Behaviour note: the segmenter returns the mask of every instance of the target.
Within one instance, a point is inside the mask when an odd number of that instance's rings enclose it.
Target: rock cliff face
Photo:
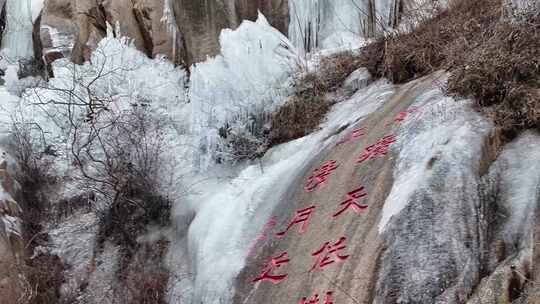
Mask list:
[[[23,280],[20,279],[21,268],[23,267],[24,250],[24,246],[21,234],[21,221],[20,223],[21,210],[16,200],[20,197],[19,186],[8,171],[6,159],[2,159],[0,166],[0,269],[0,299],[2,299],[2,303],[16,303],[23,295],[24,290]]]
[[[191,63],[201,61],[210,55],[216,55],[219,49],[219,34],[223,28],[236,28],[244,19],[255,20],[259,9],[267,15],[275,27],[286,33],[288,26],[288,8],[286,0],[270,1],[248,1],[244,0],[228,1],[204,1],[178,0],[174,1],[156,0],[119,1],[105,0],[96,1],[66,0],[48,0],[45,4],[40,26],[41,38],[45,56],[49,62],[61,57],[70,56],[76,64],[88,59],[91,52],[106,33],[108,23],[118,28],[120,34],[132,38],[136,47],[150,56],[164,55],[177,62]],[[173,16],[163,16],[167,9],[173,12]],[[175,19],[166,21],[166,17]],[[170,28],[172,21],[174,28]],[[171,5],[170,9],[164,6]]]
[[[342,32],[357,39],[363,36],[373,36],[387,28],[396,27],[404,14],[415,14],[433,7],[432,2],[428,1],[396,0],[367,0],[352,2],[344,0],[293,0],[207,0],[203,1],[183,0],[139,0],[133,1],[121,0],[117,1],[107,0],[92,1],[72,0],[49,0],[45,3],[39,28],[43,47],[43,53],[49,62],[60,57],[70,56],[75,62],[80,63],[88,59],[90,53],[105,34],[107,23],[118,26],[121,34],[132,38],[137,48],[150,56],[162,54],[179,63],[187,65],[205,60],[209,56],[215,56],[219,51],[219,36],[222,29],[228,28],[235,29],[244,20],[256,20],[258,11],[263,13],[272,25],[290,38],[298,46],[307,50],[324,46],[325,39],[336,40],[342,39],[336,32]]]
[[[523,298],[532,274],[535,220],[534,212],[539,202],[540,168],[532,163],[540,161],[538,134],[526,134],[503,148],[495,129],[468,106],[459,105],[444,96],[438,87],[445,76],[438,74],[388,90],[378,110],[365,119],[337,130],[339,140],[313,159],[309,169],[291,187],[288,195],[276,210],[274,223],[239,277],[234,303],[320,303],[308,301],[320,298],[321,303],[360,303],[509,303]],[[369,102],[369,91],[363,90],[358,93]],[[538,296],[531,292],[530,297],[535,300]]]
[[[245,19],[254,21],[257,17],[257,11],[260,10],[267,18],[272,25],[284,33],[287,33],[289,20],[288,15],[288,0],[272,0],[268,1],[262,0],[255,1],[241,0],[207,0],[203,1],[181,0],[176,0],[172,2],[179,31],[181,32],[185,45],[186,56],[185,60],[189,63],[197,62],[205,60],[207,56],[212,56],[217,54],[219,50],[219,35],[222,29],[227,28],[235,28]]]
[[[50,0],[45,2],[40,27],[44,53],[49,62],[60,57],[71,56],[74,62],[80,63],[89,58],[91,52],[105,35],[107,30],[107,23],[118,27],[119,34],[132,38],[137,48],[150,56],[160,54],[172,57],[173,42],[166,28],[166,23],[162,22],[163,14],[163,0],[152,1],[148,0],[132,1],[98,1],[94,2],[77,0]]]

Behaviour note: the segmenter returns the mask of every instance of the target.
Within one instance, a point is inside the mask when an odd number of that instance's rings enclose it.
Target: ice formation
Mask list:
[[[267,152],[261,162],[247,167],[232,177],[217,176],[197,185],[187,199],[195,204],[197,211],[188,233],[188,246],[193,267],[194,278],[191,289],[194,293],[194,297],[180,299],[192,303],[206,303],[211,304],[230,303],[233,291],[233,280],[243,267],[252,240],[267,221],[291,183],[302,173],[302,169],[328,145],[335,144],[333,136],[338,129],[357,122],[379,108],[393,91],[393,86],[384,81],[380,81],[369,87],[360,91],[350,99],[335,106],[329,114],[320,131],[305,137],[277,147]],[[185,288],[186,280],[178,283],[177,288]],[[186,258],[179,255],[178,259]]]
[[[227,123],[240,120],[242,124],[247,124],[251,114],[270,112],[282,103],[290,91],[288,80],[297,65],[297,58],[295,49],[284,35],[270,26],[264,16],[260,14],[257,22],[245,21],[234,31],[226,29],[220,35],[221,54],[202,63],[197,64],[192,70],[190,81],[189,95],[192,123],[192,131],[196,138],[193,143],[201,148],[197,153],[196,161],[199,168],[205,169],[215,160],[219,141],[218,130]]]
[[[289,30],[289,37],[293,44],[303,53],[326,48],[355,48],[363,42],[362,21],[367,19],[368,10],[365,1],[335,0],[294,0],[289,2],[290,21]]]
[[[309,50],[342,47],[351,49],[362,43],[368,12],[367,1],[333,0],[289,0],[291,16],[290,40],[269,25],[261,14],[256,22],[245,21],[235,30],[224,30],[220,36],[221,54],[193,67],[190,82],[186,80],[185,72],[162,59],[150,59],[132,47],[128,39],[113,37],[112,32],[100,42],[90,62],[75,67],[65,58],[53,63],[55,78],[26,94],[20,107],[16,108],[13,98],[1,87],[0,94],[7,101],[2,104],[2,124],[12,119],[40,124],[49,141],[68,151],[66,113],[46,104],[50,100],[61,100],[66,96],[53,89],[71,89],[74,73],[82,81],[74,86],[81,98],[88,99],[83,86],[93,82],[97,93],[114,99],[115,104],[110,110],[120,112],[132,106],[149,106],[156,117],[171,123],[167,131],[167,157],[172,163],[162,175],[178,183],[164,183],[163,187],[175,202],[174,212],[175,228],[169,259],[173,274],[170,284],[169,302],[219,304],[231,302],[234,279],[244,266],[251,242],[295,180],[314,157],[336,140],[334,135],[377,110],[396,91],[394,86],[382,80],[360,90],[350,98],[334,106],[318,131],[305,137],[273,148],[258,163],[216,164],[221,154],[219,129],[233,122],[248,129],[252,115],[271,112],[283,103],[291,92],[290,78],[302,64],[301,57]],[[398,265],[399,274],[384,282],[377,282],[382,294],[396,285],[410,287],[402,290],[402,300],[429,298],[419,286],[434,286],[433,277],[444,281],[445,271],[457,264],[470,273],[463,276],[462,281],[473,281],[480,263],[474,259],[481,248],[466,248],[455,239],[470,218],[478,215],[476,209],[481,202],[477,192],[480,181],[477,177],[482,140],[491,126],[465,102],[459,103],[442,95],[440,89],[429,89],[412,105],[419,110],[397,130],[399,141],[393,148],[396,158],[393,187],[384,205],[378,228],[381,235],[387,235],[390,244],[384,265]],[[491,170],[490,175],[502,172],[503,198],[509,217],[501,234],[509,242],[514,239],[522,240],[530,234],[533,207],[538,195],[534,187],[540,183],[538,135],[526,134],[504,151]],[[96,219],[88,215],[67,220],[62,227],[54,227],[50,233],[52,243],[67,262],[76,266],[70,275],[87,266],[90,258]],[[8,0],[8,28],[2,44],[13,59],[30,57],[32,23],[42,2]],[[89,282],[96,294],[114,279],[111,275],[118,254],[116,248],[107,248],[102,258],[104,264]],[[377,24],[390,24],[392,16],[393,0],[375,0]],[[166,1],[163,21],[175,28],[170,2]],[[17,85],[16,69],[8,68],[8,85]],[[7,216],[2,224],[15,232],[16,220]],[[53,29],[49,28],[56,45],[64,44]],[[382,267],[381,274],[392,274],[397,270]],[[432,191],[435,186],[447,188],[443,194]],[[455,192],[448,188],[452,185],[462,185]],[[43,103],[39,111],[30,104]],[[444,230],[433,223],[445,223]],[[420,259],[423,265],[412,265]],[[422,244],[427,238],[432,244]],[[403,234],[388,232],[407,231]]]
[[[2,48],[9,59],[14,62],[19,59],[24,58],[29,58],[33,56],[33,44],[32,37],[33,25],[32,4],[32,0],[7,0],[6,5],[6,28],[3,34],[2,43]]]

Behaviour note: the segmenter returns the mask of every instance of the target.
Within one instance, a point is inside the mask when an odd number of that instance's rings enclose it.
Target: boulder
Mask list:
[[[372,82],[372,78],[367,68],[359,68],[353,72],[348,76],[344,82],[343,87],[345,93],[351,95],[358,90],[366,87]]]

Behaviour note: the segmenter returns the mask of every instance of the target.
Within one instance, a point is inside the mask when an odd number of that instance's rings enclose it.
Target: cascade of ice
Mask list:
[[[316,49],[352,48],[360,45],[365,37],[370,36],[394,24],[397,4],[397,0],[290,0],[289,5],[290,16],[289,35],[290,39],[298,49],[306,53]]]
[[[33,56],[33,46],[32,33],[33,29],[32,10],[32,0],[7,0],[6,5],[6,28],[2,40],[2,48],[6,56],[11,60],[17,60],[23,58],[29,58]]]
[[[361,24],[362,14],[366,11],[363,3],[367,1],[353,0],[291,0],[289,4],[290,17],[289,36],[291,40],[301,51],[308,52],[317,48],[332,48],[345,45],[350,46],[350,42],[361,40]]]
[[[177,50],[176,48],[177,44],[178,34],[178,30],[172,4],[172,0],[165,0],[164,5],[163,16],[160,22],[164,22],[166,24],[168,32],[172,34],[173,47],[172,54],[173,58],[176,58]]]

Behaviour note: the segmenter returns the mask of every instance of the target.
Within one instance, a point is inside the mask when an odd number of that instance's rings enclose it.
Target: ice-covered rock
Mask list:
[[[378,110],[363,120],[344,125],[331,145],[309,158],[309,169],[295,179],[272,214],[277,217],[278,226],[273,232],[285,231],[294,218],[295,212],[313,206],[315,211],[304,234],[298,232],[301,220],[282,238],[270,237],[238,277],[234,303],[264,303],[269,300],[281,302],[298,302],[303,298],[332,291],[333,303],[465,303],[474,293],[471,304],[476,300],[489,299],[488,294],[514,299],[521,296],[531,272],[534,222],[540,186],[537,152],[540,139],[538,134],[526,134],[502,149],[497,133],[488,120],[475,112],[470,102],[453,100],[442,93],[445,75],[435,74],[391,90]],[[285,251],[289,260],[272,273],[289,275],[283,280],[252,282],[262,274],[270,258],[280,256]],[[335,161],[336,169],[322,176],[326,182],[316,191],[306,191],[310,176],[330,161]],[[326,255],[329,263],[317,267],[317,250],[327,242],[330,247],[341,239],[339,254],[348,257],[340,260],[331,252]],[[367,94],[375,84],[354,94],[353,99],[363,97],[365,103],[374,97]],[[362,206],[340,213],[341,208],[351,200]]]
[[[349,75],[342,85],[347,94],[351,94],[369,85],[372,80],[371,74],[369,72],[366,68],[359,68]]]
[[[165,0],[153,1],[98,1],[50,0],[45,3],[40,26],[40,34],[43,46],[43,53],[49,63],[59,58],[66,57],[71,57],[75,62],[80,63],[90,58],[91,51],[95,50],[100,40],[106,36],[107,23],[118,25],[121,35],[129,37],[133,40],[136,47],[150,56],[163,55],[175,61],[175,48],[179,47],[176,38],[168,29],[168,23],[164,20],[165,6]]]

